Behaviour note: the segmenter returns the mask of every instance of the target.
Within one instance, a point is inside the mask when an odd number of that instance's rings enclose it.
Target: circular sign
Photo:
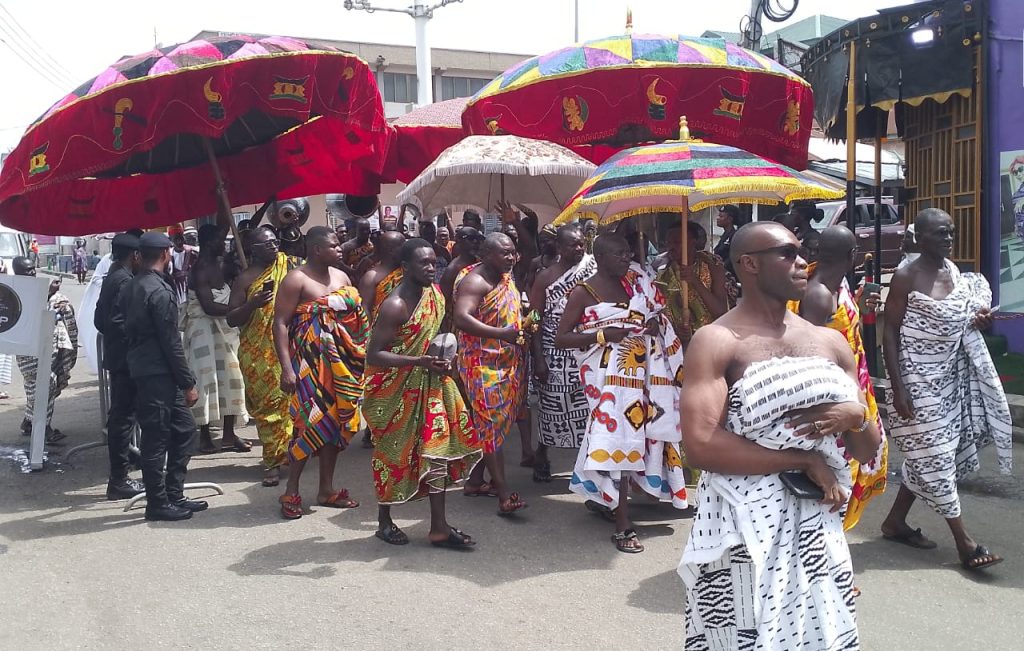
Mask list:
[[[6,332],[15,326],[19,320],[22,314],[22,304],[16,292],[7,284],[0,282],[0,333]]]

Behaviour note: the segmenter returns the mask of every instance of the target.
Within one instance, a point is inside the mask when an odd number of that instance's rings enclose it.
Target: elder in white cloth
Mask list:
[[[807,284],[806,262],[799,256],[799,244],[794,235],[780,224],[761,222],[740,227],[733,238],[730,255],[745,292],[738,307],[696,332],[688,350],[681,401],[683,447],[689,462],[704,470],[698,485],[696,516],[678,571],[686,584],[686,650],[693,651],[823,649],[859,649],[851,560],[843,529],[843,510],[849,495],[851,475],[843,450],[862,463],[872,459],[881,439],[857,386],[856,364],[848,344],[839,332],[814,326],[786,309],[787,301],[801,299]],[[782,481],[780,472],[800,471],[825,494],[823,500],[799,499]]]
[[[955,229],[951,216],[938,209],[925,209],[914,219],[920,257],[895,273],[887,300],[884,340],[885,363],[892,386],[894,414],[890,414],[890,436],[904,454],[902,486],[881,529],[886,539],[921,549],[933,549],[937,545],[905,522],[915,498],[920,498],[945,519],[952,533],[962,566],[971,572],[995,565],[1003,560],[970,537],[962,521],[957,481],[979,468],[978,449],[994,442],[1001,472],[1009,474],[1012,463],[1011,418],[1003,389],[980,330],[992,325],[991,290],[983,275],[960,272],[950,260]]]

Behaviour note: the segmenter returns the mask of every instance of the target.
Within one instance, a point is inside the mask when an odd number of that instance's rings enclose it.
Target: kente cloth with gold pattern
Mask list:
[[[344,286],[327,295],[299,305],[289,329],[289,336],[293,367],[296,375],[296,392],[291,401],[291,416],[299,422],[288,450],[292,460],[303,460],[315,455],[324,445],[334,445],[344,449],[361,425],[357,405],[361,395],[365,358],[365,349],[369,328],[356,287]]]
[[[647,493],[680,509],[687,508],[687,491],[680,445],[681,437],[679,403],[683,360],[682,345],[662,310],[664,302],[648,276],[633,265],[622,280],[630,299],[628,304],[601,302],[585,309],[578,333],[593,333],[611,326],[635,331],[618,343],[595,344],[578,353],[580,375],[590,410],[586,430],[570,482],[570,490],[611,509],[618,507],[620,481],[631,479]],[[658,320],[661,332],[656,337],[643,333],[647,323],[654,318]]]
[[[418,499],[464,482],[482,455],[478,438],[468,409],[453,378],[418,366],[376,367],[368,365],[366,369],[365,395],[362,410],[370,430],[374,447],[371,464],[378,502],[382,504],[396,504]],[[436,286],[424,288],[420,300],[409,320],[401,326],[387,350],[395,354],[416,357],[426,355],[431,341],[438,333],[444,316],[444,299]]]
[[[485,453],[494,453],[502,448],[505,437],[519,414],[524,394],[520,387],[524,379],[520,367],[524,362],[524,347],[496,339],[471,336],[461,331],[457,333],[458,347],[456,366],[469,401],[474,423]],[[506,273],[499,282],[480,302],[475,317],[484,324],[498,328],[521,328],[523,315],[520,294],[511,275]],[[457,299],[461,282],[478,265],[470,265],[461,271],[456,279],[454,294]]]
[[[857,366],[859,388],[865,395],[868,411],[867,417],[875,422],[883,438],[875,457],[870,463],[862,465],[849,454],[845,455],[850,468],[853,483],[844,521],[844,530],[850,530],[857,524],[868,502],[885,491],[887,480],[888,442],[877,407],[873,386],[868,368],[866,355],[861,335],[861,317],[858,303],[844,277],[839,290],[836,310],[825,325],[841,333],[847,341],[854,355]],[[789,301],[788,308],[799,315],[800,301]],[[813,274],[813,269],[809,267],[808,272]]]
[[[694,288],[690,287],[688,292],[689,322],[684,322],[682,291],[683,282],[679,277],[676,266],[671,262],[658,274],[657,281],[663,284],[668,315],[677,333],[693,332],[715,320],[712,313]],[[699,282],[706,288],[710,290],[712,283],[711,266],[725,266],[716,256],[705,251],[698,251],[693,262]]]
[[[293,433],[293,423],[289,413],[290,398],[280,390],[281,369],[273,344],[274,300],[255,310],[246,324],[240,328],[240,338],[238,356],[245,382],[245,403],[250,416],[254,419],[258,435],[262,445],[263,464],[267,469],[278,467],[287,459],[288,445]],[[285,277],[294,264],[285,253],[278,253],[276,260],[256,278],[246,290],[246,299],[261,291],[268,280],[273,282],[274,297]]]

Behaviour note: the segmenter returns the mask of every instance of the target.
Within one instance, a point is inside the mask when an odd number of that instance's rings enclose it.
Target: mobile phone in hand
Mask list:
[[[868,296],[881,292],[881,286],[879,283],[871,282],[865,282],[862,291],[859,302],[859,308],[862,313],[867,311],[866,301]]]
[[[262,291],[267,292],[272,292],[274,289],[274,280],[266,280],[263,284]]]

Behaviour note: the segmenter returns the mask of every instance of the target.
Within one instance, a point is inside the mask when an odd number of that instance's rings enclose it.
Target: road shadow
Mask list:
[[[957,573],[967,580],[988,587],[1024,590],[1024,575],[1020,544],[1006,545],[994,541],[990,543],[981,540],[991,551],[1006,558],[1004,562],[989,569],[980,571],[969,571],[962,568],[951,539],[932,538],[941,544],[937,550],[920,550],[891,542],[880,538],[852,543],[850,549],[855,571],[859,573],[872,571],[885,572],[901,572],[947,571]]]
[[[685,591],[683,583],[676,571],[673,569],[642,580],[628,598],[628,605],[654,613],[683,616],[685,601]]]

